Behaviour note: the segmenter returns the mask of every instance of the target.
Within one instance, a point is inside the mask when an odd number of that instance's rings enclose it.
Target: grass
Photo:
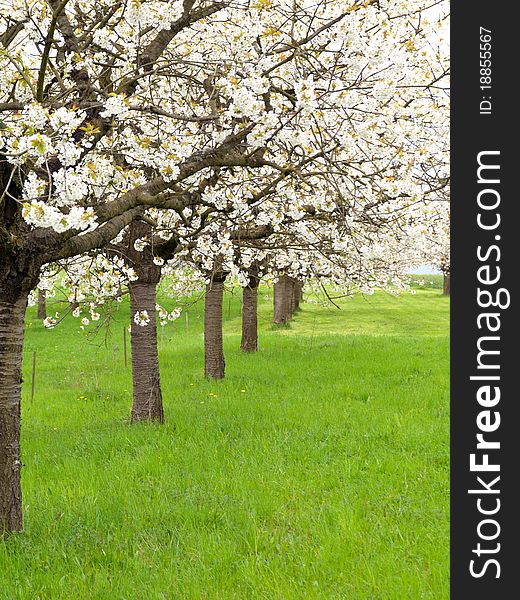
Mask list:
[[[0,599],[130,600],[189,599],[443,600],[448,598],[449,484],[448,300],[435,289],[424,289],[395,298],[382,294],[341,302],[342,310],[306,303],[287,329],[273,330],[270,322],[271,300],[266,289],[260,295],[260,353],[248,356],[239,352],[240,298],[232,295],[223,303],[227,378],[219,383],[202,377],[202,306],[190,307],[188,336],[183,316],[165,331],[160,347],[166,425],[130,425],[131,374],[122,361],[122,330],[129,308],[123,304],[104,346],[102,338],[88,341],[71,317],[54,330],[44,330],[29,309],[23,393],[23,472],[25,532],[0,543]],[[29,401],[32,351],[36,350],[38,364],[35,399]]]

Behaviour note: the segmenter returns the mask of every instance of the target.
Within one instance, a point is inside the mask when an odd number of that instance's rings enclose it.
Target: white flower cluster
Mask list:
[[[43,321],[43,323],[44,327],[49,328],[54,328],[60,318],[60,313],[56,312],[54,316],[47,316]]]
[[[71,229],[84,230],[93,227],[96,223],[96,216],[92,208],[85,208],[77,206],[73,206],[68,213],[64,213],[43,201],[39,200],[33,200],[29,203],[24,203],[22,211],[22,216],[27,223],[36,226],[53,228],[56,232],[63,232]]]
[[[153,0],[146,2],[142,2],[138,0],[134,0],[128,4],[125,16],[127,23],[138,30],[149,29],[155,31],[163,29],[169,29],[172,23],[176,21],[183,13],[183,0],[169,0],[167,3],[159,0]]]
[[[111,95],[104,103],[104,110],[100,112],[100,116],[104,118],[109,117],[116,117],[120,119],[124,118],[130,111],[129,103],[127,99],[124,95]]]
[[[136,312],[133,319],[134,323],[142,327],[147,326],[150,321],[150,317],[148,313],[148,311],[144,310],[140,311],[136,311]]]
[[[149,245],[147,240],[143,238],[139,238],[134,241],[134,248],[137,252],[141,252]]]
[[[172,322],[177,319],[181,315],[182,309],[178,307],[169,312],[168,310],[158,304],[157,303],[156,308],[160,321],[161,327],[164,327],[168,322]]]

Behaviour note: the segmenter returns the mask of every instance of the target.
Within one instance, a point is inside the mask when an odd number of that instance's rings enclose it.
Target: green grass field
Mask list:
[[[29,308],[24,374],[23,440],[25,532],[0,543],[0,598],[32,600],[287,599],[443,600],[449,598],[449,340],[448,336],[449,302],[437,289],[420,289],[397,298],[382,294],[341,301],[342,310],[306,302],[289,327],[275,330],[270,323],[271,301],[263,289],[260,298],[260,352],[244,356],[240,351],[240,296],[231,294],[224,304],[227,375],[223,382],[206,381],[203,376],[202,305],[190,307],[188,336],[184,316],[165,329],[160,345],[166,425],[130,425],[131,372],[123,366],[122,331],[129,309],[123,304],[106,340],[102,334],[90,341],[79,330],[77,321],[69,318],[53,330],[45,330]],[[32,351],[37,350],[36,394],[30,403]]]

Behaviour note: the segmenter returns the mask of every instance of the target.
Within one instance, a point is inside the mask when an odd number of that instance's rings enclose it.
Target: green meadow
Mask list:
[[[128,321],[128,304],[121,304],[108,329],[89,337],[79,330],[79,321],[69,317],[49,331],[37,320],[35,307],[28,310],[22,413],[22,446],[25,531],[0,543],[0,598],[32,600],[218,600],[334,600],[449,599],[449,301],[435,285],[414,285],[414,292],[395,297],[383,293],[339,301],[340,308],[305,301],[288,327],[275,328],[271,323],[272,301],[269,290],[261,288],[259,312],[259,353],[250,356],[240,352],[240,295],[229,293],[224,300],[226,379],[212,382],[203,377],[202,302],[188,306],[188,328],[184,314],[159,335],[166,425],[130,424],[131,370],[124,365],[123,330]],[[36,352],[35,394],[31,400],[32,353]]]

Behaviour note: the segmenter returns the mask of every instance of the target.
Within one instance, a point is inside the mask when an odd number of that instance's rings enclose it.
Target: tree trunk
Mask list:
[[[131,338],[132,360],[133,401],[131,417],[133,422],[146,420],[164,422],[158,353],[156,318],[156,283],[142,283],[138,281],[132,283],[130,287],[131,299]],[[148,315],[149,320],[146,325],[137,324],[134,318],[139,312],[142,317],[145,310]]]
[[[29,244],[21,234],[28,231],[21,218],[21,203],[16,200],[22,198],[20,176],[12,165],[8,163],[4,154],[0,152],[0,188],[3,192],[0,208],[0,535],[21,530],[23,526],[22,509],[20,442],[20,422],[24,325],[25,313],[30,292],[35,288],[39,280],[42,258],[33,241]]]
[[[20,531],[22,527],[22,500],[20,478],[21,465],[20,458],[20,416],[22,372],[22,358],[25,310],[27,305],[27,296],[15,299],[0,297],[0,534],[7,532]]]
[[[249,279],[249,284],[243,290],[242,317],[242,331],[241,350],[247,352],[256,352],[258,343],[257,312],[259,278],[253,275]]]
[[[297,297],[297,281],[293,281],[291,288],[291,318],[297,309],[299,304],[299,301]]]
[[[222,312],[223,296],[225,276],[214,277],[210,283],[206,285],[204,323],[205,376],[217,379],[224,379],[225,369],[225,362],[223,348],[222,319]]]
[[[292,283],[291,296],[291,316],[298,310],[302,296],[303,283],[297,279],[291,278]]]
[[[294,298],[295,310],[299,310],[300,306],[300,302],[302,301],[303,297],[303,282],[299,280],[295,280],[294,289]]]
[[[274,289],[274,323],[279,324],[287,323],[291,319],[292,313],[292,289],[293,287],[291,278],[283,274],[275,284]]]
[[[295,285],[295,280],[291,278],[288,278],[288,282],[287,286],[288,286],[287,292],[289,297],[289,311],[291,320],[296,308]]]
[[[156,315],[156,289],[161,276],[161,270],[153,261],[153,249],[148,245],[143,252],[137,252],[134,247],[135,239],[151,236],[151,226],[144,222],[139,221],[131,223],[127,254],[136,272],[138,279],[129,285],[131,300],[131,336],[133,399],[131,415],[132,422],[149,421],[164,422],[164,415],[159,366]],[[147,324],[141,325],[137,322],[141,316],[141,321],[146,310],[148,320]]]
[[[47,316],[46,305],[46,295],[45,291],[41,290],[38,290],[38,302],[37,315],[38,319],[44,320]]]
[[[450,275],[449,271],[444,273],[443,282],[443,295],[448,296],[450,296],[450,283],[451,283],[450,279]]]

